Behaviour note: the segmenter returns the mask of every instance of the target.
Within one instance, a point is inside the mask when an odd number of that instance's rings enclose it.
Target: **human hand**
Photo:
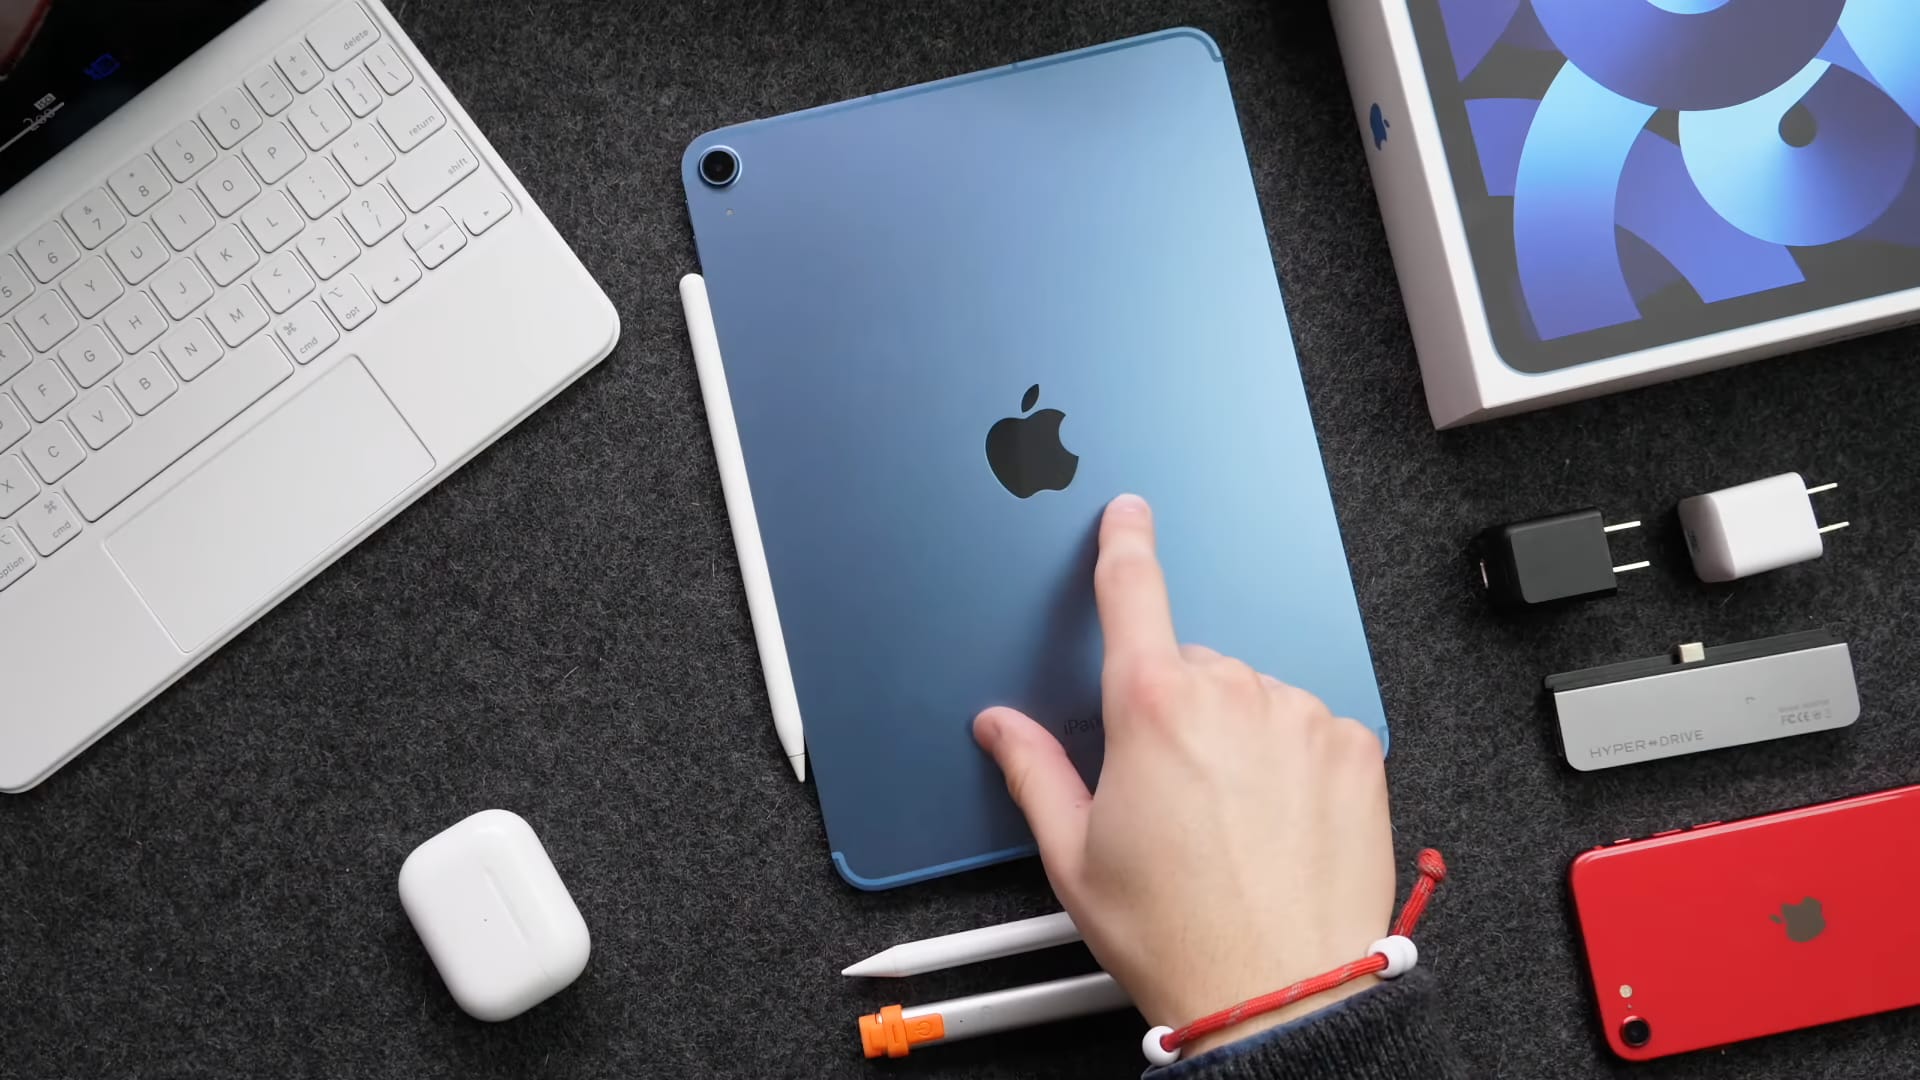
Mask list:
[[[1150,1024],[1174,1027],[1360,958],[1388,929],[1395,884],[1381,743],[1359,722],[1334,717],[1319,699],[1201,646],[1177,644],[1148,505],[1125,494],[1109,504],[1102,519],[1095,585],[1106,652],[1102,679],[1106,748],[1097,794],[1090,794],[1052,732],[1011,708],[989,708],[975,720],[975,738],[997,761],[1036,838],[1049,880],[1098,962],[1122,984]],[[1324,1007],[1377,982],[1369,976],[1194,1042],[1186,1050],[1193,1055]]]

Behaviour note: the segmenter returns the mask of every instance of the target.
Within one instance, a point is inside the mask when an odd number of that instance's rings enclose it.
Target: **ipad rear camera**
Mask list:
[[[723,188],[732,184],[739,176],[741,164],[737,153],[729,147],[717,146],[705,152],[699,161],[699,173],[704,183],[716,188]]]
[[[1636,1049],[1646,1046],[1651,1040],[1651,1029],[1648,1021],[1639,1017],[1631,1017],[1623,1022],[1620,1029],[1621,1040],[1629,1047]]]

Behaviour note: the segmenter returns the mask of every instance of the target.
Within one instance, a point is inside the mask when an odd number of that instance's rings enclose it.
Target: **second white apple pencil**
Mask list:
[[[1067,912],[944,935],[894,946],[843,969],[842,975],[887,978],[905,977],[1039,950],[1080,941],[1082,937]]]

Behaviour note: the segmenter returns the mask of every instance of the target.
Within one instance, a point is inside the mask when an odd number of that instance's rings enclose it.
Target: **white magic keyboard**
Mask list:
[[[0,255],[0,604],[6,589],[216,431],[242,417],[299,365],[315,360],[512,211],[512,201],[360,5],[334,8],[186,120]]]

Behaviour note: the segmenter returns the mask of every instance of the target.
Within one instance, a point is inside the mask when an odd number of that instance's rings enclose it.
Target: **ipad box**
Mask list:
[[[1435,425],[1444,428],[1679,377],[1914,321],[1920,302],[1920,127],[1920,22],[1904,0],[1333,0],[1332,14]]]

